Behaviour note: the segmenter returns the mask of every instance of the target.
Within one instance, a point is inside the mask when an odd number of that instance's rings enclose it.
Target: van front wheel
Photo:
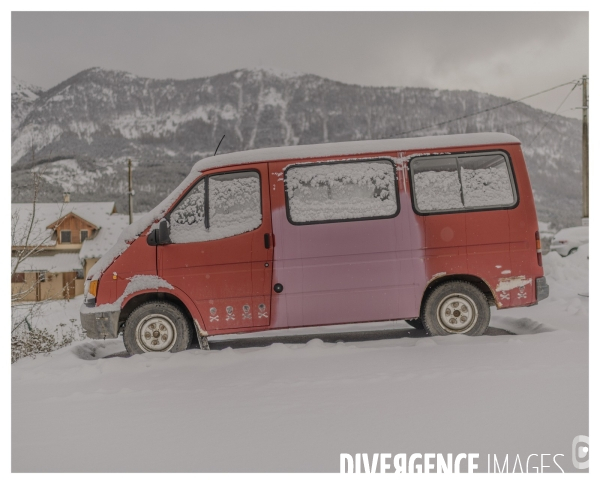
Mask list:
[[[431,292],[423,305],[421,319],[428,334],[433,335],[464,334],[475,336],[482,335],[487,330],[490,319],[490,309],[486,297],[480,290],[470,283],[462,281],[454,281],[440,285]]]
[[[178,352],[189,348],[192,340],[192,331],[190,325],[185,316],[176,306],[163,302],[148,302],[141,305],[132,312],[127,319],[123,335],[124,344],[129,354],[140,354],[148,352]]]

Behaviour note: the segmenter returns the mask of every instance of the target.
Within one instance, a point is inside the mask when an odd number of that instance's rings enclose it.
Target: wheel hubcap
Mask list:
[[[137,342],[144,352],[169,351],[175,343],[176,337],[176,330],[172,321],[167,316],[154,314],[145,317],[138,325],[136,333],[136,338]]]
[[[448,296],[439,304],[437,313],[439,322],[446,331],[454,333],[464,333],[471,329],[476,322],[478,315],[477,308],[473,300],[464,294],[453,294]]]

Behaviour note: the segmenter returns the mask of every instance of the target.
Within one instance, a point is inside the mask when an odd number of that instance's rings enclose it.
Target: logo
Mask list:
[[[574,438],[572,444],[572,460],[573,464],[576,469],[587,469],[589,466],[589,437],[584,435],[579,435]]]
[[[455,456],[453,454],[415,453],[411,454],[401,453],[393,455],[389,453],[374,453],[371,458],[367,453],[353,455],[340,453],[340,473],[385,473],[389,470],[396,473],[458,473],[463,472],[472,473],[479,468],[477,461],[479,453],[460,453]]]

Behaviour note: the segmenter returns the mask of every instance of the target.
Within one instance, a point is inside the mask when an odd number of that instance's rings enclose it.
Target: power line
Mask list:
[[[558,111],[566,101],[571,94],[580,83],[578,81],[568,93],[567,95],[559,105],[552,115],[550,116],[546,122],[538,132],[530,143],[531,144],[533,144],[538,137],[543,131],[549,123],[554,117],[557,113]]]
[[[517,100],[510,101],[499,105],[476,112],[448,120],[423,127],[399,133],[398,136],[399,136],[440,126],[481,114],[517,103],[522,101],[551,91],[567,85],[575,83],[575,87],[579,81],[579,78],[542,91],[526,96]]]

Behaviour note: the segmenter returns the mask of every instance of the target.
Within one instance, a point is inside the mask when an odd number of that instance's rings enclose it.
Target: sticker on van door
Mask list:
[[[237,319],[235,317],[234,311],[232,306],[227,306],[226,309],[227,314],[226,319],[226,321],[229,321]]]
[[[266,305],[262,303],[258,306],[259,313],[258,311],[258,318],[268,318],[268,315],[266,309]]]

